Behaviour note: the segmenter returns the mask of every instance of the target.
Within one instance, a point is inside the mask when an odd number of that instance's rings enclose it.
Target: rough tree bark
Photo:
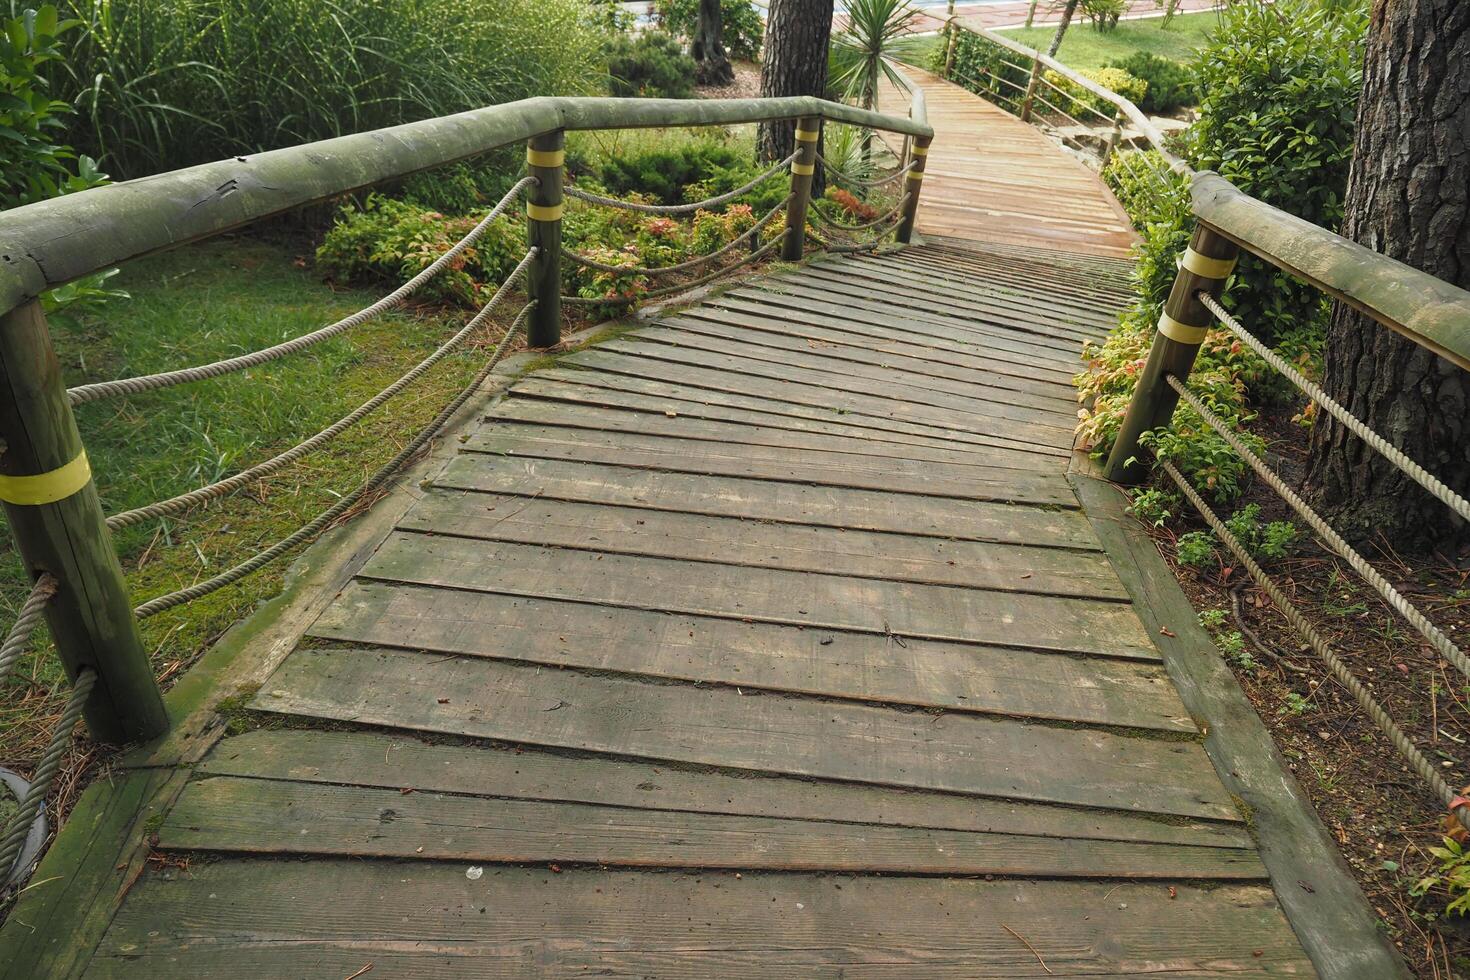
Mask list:
[[[1374,0],[1342,235],[1454,284],[1470,289],[1470,4],[1462,0]],[[1334,308],[1327,336],[1324,387],[1336,399],[1460,493],[1470,492],[1470,375],[1340,303]],[[1425,551],[1464,542],[1467,528],[1442,505],[1324,414],[1315,429],[1307,481],[1316,499],[1347,537],[1361,541],[1378,538],[1397,549]]]
[[[821,97],[826,93],[829,45],[834,6],[833,0],[772,0],[769,11],[761,79],[761,97],[776,97],[805,95]],[[758,151],[761,159],[770,162],[786,158],[794,149],[794,121],[761,124],[758,136]],[[823,169],[818,167],[813,192],[819,194]]]
[[[722,86],[734,83],[734,71],[723,43],[723,30],[721,0],[699,0],[697,24],[695,34],[691,44],[691,55],[696,64],[696,79],[699,84]]]
[[[1068,28],[1078,6],[1080,0],[1067,0],[1059,24],[1046,53],[1050,57],[1055,57],[1061,45],[1064,35]]]

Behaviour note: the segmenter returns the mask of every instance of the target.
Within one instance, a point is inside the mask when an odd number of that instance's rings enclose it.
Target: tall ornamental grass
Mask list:
[[[78,110],[67,138],[78,150],[102,159],[115,175],[132,177],[229,156],[316,140],[537,95],[589,93],[606,83],[599,52],[602,35],[583,0],[62,0],[62,16],[82,21],[64,76],[54,79],[54,92],[74,101]]]

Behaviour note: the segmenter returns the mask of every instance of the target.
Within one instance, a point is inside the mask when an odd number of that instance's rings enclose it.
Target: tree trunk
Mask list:
[[[1029,30],[1033,25],[1035,15],[1039,0],[1030,0],[1026,19],[1024,27]]]
[[[1062,12],[1062,18],[1046,53],[1050,57],[1055,57],[1061,45],[1065,33],[1076,11],[1079,0],[1068,0]]]
[[[734,72],[723,42],[723,32],[721,0],[699,0],[697,27],[691,46],[691,55],[696,64],[696,81],[702,85],[726,86],[734,82]]]
[[[804,95],[822,97],[826,94],[829,44],[834,7],[833,0],[772,0],[769,10],[761,83],[761,96],[766,98]],[[794,150],[794,120],[760,125],[758,137],[758,151],[761,159],[770,162],[787,158]],[[823,169],[818,167],[813,193],[820,194]]]
[[[1461,0],[1374,0],[1342,233],[1347,237],[1451,283],[1470,289],[1470,5]],[[1327,336],[1324,387],[1340,403],[1462,495],[1470,491],[1470,375],[1340,303],[1333,310]],[[1467,529],[1448,510],[1324,413],[1315,427],[1307,481],[1319,503],[1347,538],[1362,541],[1378,536],[1400,551],[1448,548],[1465,539]]]

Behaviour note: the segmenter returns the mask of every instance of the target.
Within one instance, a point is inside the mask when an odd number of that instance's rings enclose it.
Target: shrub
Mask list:
[[[672,36],[661,32],[647,31],[634,36],[620,35],[612,38],[607,47],[608,68],[611,94],[618,97],[647,97],[686,98],[693,95],[695,64]]]
[[[670,139],[633,147],[588,163],[587,168],[614,194],[640,193],[650,195],[656,202],[667,204],[690,203],[728,192],[746,184],[768,168],[753,163],[751,149],[711,136],[703,135],[684,140]],[[740,198],[739,203],[749,204],[760,215],[769,210],[789,194],[789,182],[777,175]]]
[[[1442,892],[1446,898],[1445,913],[1452,915],[1463,916],[1470,912],[1470,854],[1461,842],[1451,837],[1444,837],[1442,847],[1431,847],[1427,849],[1435,859],[1436,865],[1411,888],[1411,895],[1422,897],[1432,891]]]
[[[68,72],[53,72],[52,83],[82,110],[67,134],[72,144],[104,161],[116,173],[132,176],[451,113],[531,96],[591,92],[601,85],[603,30],[583,0],[442,0],[326,0],[62,0],[62,13],[87,25]]]
[[[1111,118],[1116,110],[1115,104],[1056,72],[1048,70],[1044,74],[1045,81],[1051,84],[1039,86],[1039,93],[1050,102],[1085,124],[1096,124],[1100,122],[1098,117]],[[1107,89],[1137,104],[1146,97],[1148,83],[1119,68],[1084,69],[1081,74]],[[1037,112],[1045,112],[1047,107],[1038,103]]]
[[[1214,559],[1215,553],[1213,541],[1209,534],[1199,531],[1193,531],[1180,536],[1176,543],[1176,555],[1180,563],[1195,568],[1203,568]]]
[[[1279,559],[1285,557],[1288,549],[1298,536],[1298,528],[1291,521],[1275,521],[1262,524],[1260,520],[1260,506],[1253,503],[1245,506],[1225,521],[1225,526],[1237,539],[1251,556],[1257,559]]]
[[[953,81],[989,101],[1012,110],[1018,108],[1029,78],[1029,71],[1012,66],[1006,62],[1015,62],[1015,57],[1010,52],[980,35],[967,31],[960,31],[956,37],[954,51]],[[938,73],[943,71],[947,57],[946,44],[937,45],[931,57],[930,68]]]
[[[1107,67],[1118,68],[1145,82],[1148,87],[1141,100],[1134,100],[1143,111],[1151,113],[1166,113],[1182,107],[1195,104],[1198,99],[1198,90],[1192,70],[1184,64],[1149,52],[1139,51],[1125,58],[1111,62]]]
[[[744,60],[756,60],[763,44],[764,25],[761,17],[751,0],[721,0],[723,41],[731,57]],[[697,27],[698,0],[658,0],[654,11],[658,22],[669,33],[691,39]]]

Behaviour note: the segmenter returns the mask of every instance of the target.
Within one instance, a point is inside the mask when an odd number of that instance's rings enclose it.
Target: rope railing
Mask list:
[[[263,479],[301,459],[327,444],[407,388],[442,360],[463,347],[504,299],[508,290],[522,280],[537,252],[530,250],[521,260],[496,293],[466,325],[446,342],[399,378],[344,417],[283,453],[230,477],[166,500],[111,516],[107,520],[108,527],[114,530],[146,521],[177,514]]]
[[[137,618],[144,619],[212,593],[244,578],[311,540],[338,520],[367,495],[382,487],[433,438],[438,431],[480,387],[507,351],[512,340],[520,331],[535,303],[524,306],[485,364],[468,385],[443,409],[401,450],[356,489],[338,499],[332,506],[290,535],[248,559],[205,581],[155,598],[138,606],[134,611]]]
[[[0,839],[0,885],[8,880],[31,827],[44,804],[71,743],[75,726],[81,718],[84,706],[98,678],[97,672],[85,667],[77,675],[66,705],[53,731],[52,736],[31,777],[29,789],[4,827]]]
[[[131,395],[217,377],[262,365],[300,352],[372,320],[386,312],[399,307],[421,287],[450,265],[483,236],[493,222],[501,216],[526,188],[539,183],[533,175],[517,182],[491,211],[469,232],[442,255],[397,289],[371,305],[325,327],[269,348],[195,367],[119,380],[88,384],[68,389],[67,395],[73,406],[109,397]]]
[[[816,159],[826,170],[841,182],[855,186],[870,189],[880,188],[901,179],[916,167],[916,163],[912,161],[893,173],[877,179],[865,179],[845,172],[828,161],[822,154],[818,153]]]
[[[688,214],[720,206],[743,196],[781,172],[798,157],[798,150],[743,185],[725,193],[694,203],[671,205],[659,205],[628,201],[581,190],[569,184],[564,188],[566,195],[592,204],[639,213],[668,216]]]
[[[1470,522],[1470,503],[1343,407],[1320,387],[1300,373],[1288,362],[1251,333],[1210,294],[1199,290],[1197,297],[1219,322],[1303,393],[1400,470],[1461,517]]]
[[[1276,473],[1235,434],[1228,425],[1176,376],[1167,373],[1164,380],[1231,447],[1312,529],[1336,553],[1394,609],[1420,633],[1436,651],[1470,679],[1470,659],[1436,626],[1394,587]]]
[[[27,648],[31,637],[43,614],[47,604],[56,594],[58,587],[58,580],[49,573],[43,573],[34,584],[22,604],[17,618],[0,646],[0,686],[4,685],[10,671]],[[0,871],[5,865],[0,861]]]
[[[1451,812],[1462,826],[1470,831],[1470,814],[1464,804],[1456,804],[1457,795],[1436,769],[1296,607],[1259,565],[1225,524],[1170,460],[1160,460],[1160,466],[1200,514],[1215,534],[1226,546],[1257,585],[1271,600],[1329,669],[1334,678],[1350,692],[1359,705],[1399,753]]]
[[[833,219],[814,208],[811,213],[819,222],[829,228],[844,232],[850,232],[866,230],[883,224],[890,221],[899,215],[910,199],[910,195],[905,195],[896,205],[887,212],[869,221],[859,224],[846,224]]]
[[[758,220],[753,226],[712,253],[673,265],[657,267],[620,266],[599,261],[588,256],[563,249],[562,257],[582,266],[605,272],[636,276],[653,276],[677,273],[705,265],[730,253],[757,236],[761,230],[787,207],[791,199],[790,194]]]

